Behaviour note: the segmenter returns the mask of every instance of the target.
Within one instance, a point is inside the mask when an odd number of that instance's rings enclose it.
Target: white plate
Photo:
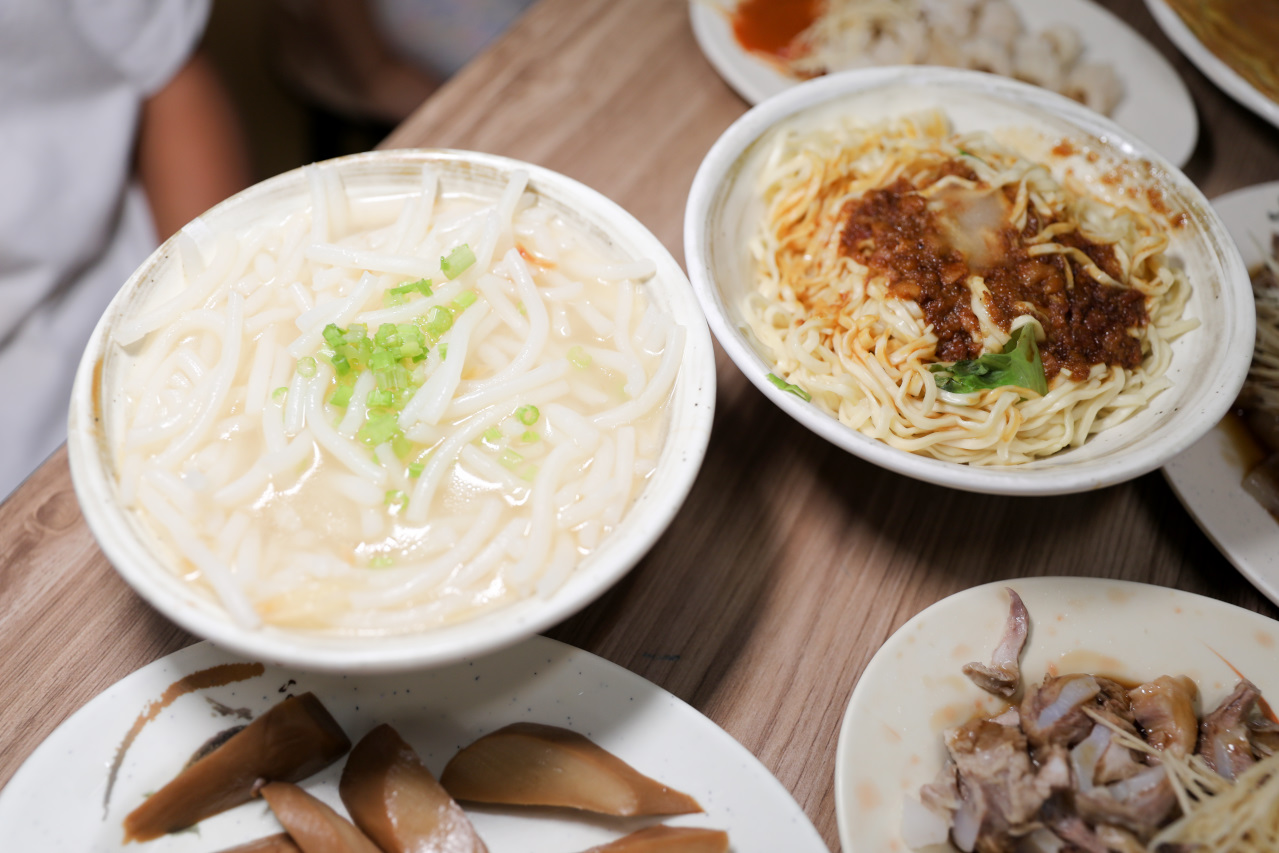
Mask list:
[[[1085,59],[1112,64],[1125,87],[1125,96],[1110,118],[1143,140],[1174,165],[1183,166],[1192,154],[1198,137],[1198,120],[1192,99],[1183,81],[1166,59],[1141,36],[1113,14],[1088,0],[1010,0],[1028,30],[1037,32],[1060,22],[1073,27],[1085,41]],[[742,48],[734,37],[727,12],[736,6],[736,0],[689,0],[693,32],[703,52],[724,80],[753,105],[800,82]]]
[[[823,841],[791,796],[751,753],[687,704],[635,674],[595,656],[550,639],[535,637],[509,650],[441,669],[396,675],[348,677],[305,673],[271,666],[252,679],[187,694],[174,702],[145,727],[127,751],[104,813],[108,773],[118,747],[142,711],[178,679],[213,666],[241,661],[205,642],[177,652],[119,681],[63,723],[29,758],[0,795],[0,846],[12,850],[104,851],[121,849],[122,819],[149,792],[171,779],[198,745],[237,721],[215,711],[215,703],[260,714],[289,693],[315,692],[354,742],[378,723],[392,723],[436,775],[457,750],[479,736],[515,721],[535,721],[573,728],[646,774],[694,796],[707,813],[669,819],[667,823],[727,829],[734,851],[827,853]],[[524,814],[490,808],[467,810],[492,853],[567,853],[620,836],[613,821],[546,809]],[[128,848],[143,853],[208,853],[281,830],[264,803],[252,802],[199,823],[197,832],[180,833]],[[336,789],[343,761],[301,784],[344,814]],[[630,821],[627,830],[652,821]]]
[[[1146,5],[1161,29],[1176,46],[1202,73],[1234,99],[1272,124],[1279,127],[1279,104],[1256,88],[1235,71],[1232,67],[1203,45],[1181,18],[1164,0],[1146,0]]]
[[[1164,474],[1185,507],[1232,564],[1271,600],[1279,604],[1279,525],[1259,503],[1243,489],[1242,482],[1247,471],[1235,425],[1225,420],[1164,467]],[[1249,270],[1262,264],[1273,232],[1279,231],[1279,181],[1238,190],[1215,199],[1212,204],[1235,241]]]
[[[1083,578],[1031,578],[988,584],[955,594],[922,611],[894,633],[868,664],[847,707],[838,741],[835,785],[837,817],[843,853],[908,852],[901,835],[902,802],[935,777],[945,757],[941,731],[981,714],[995,713],[1006,706],[963,676],[960,666],[972,660],[986,662],[1001,636],[1008,613],[1007,586],[1016,589],[1028,608],[1032,627],[1021,658],[1023,683],[1039,683],[1051,667],[1056,673],[1087,672],[1140,682],[1166,674],[1186,674],[1197,683],[1203,708],[1213,709],[1237,682],[1232,664],[1271,698],[1279,697],[1279,674],[1273,665],[1279,646],[1279,622],[1223,602],[1177,590],[1131,582]],[[954,850],[949,845],[929,850]]]

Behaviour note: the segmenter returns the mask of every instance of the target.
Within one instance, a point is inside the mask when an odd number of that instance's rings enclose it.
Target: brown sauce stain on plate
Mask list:
[[[108,809],[110,797],[120,768],[128,750],[146,726],[166,708],[180,697],[198,690],[223,686],[262,675],[265,670],[263,663],[241,663],[221,664],[191,673],[175,681],[164,690],[158,699],[147,704],[137,718],[118,746],[110,768],[103,801],[105,818]]]
[[[1061,673],[1085,673],[1104,676],[1127,685],[1128,679],[1122,676],[1125,669],[1121,661],[1113,657],[1089,650],[1073,650],[1061,655],[1057,662],[1057,670]]]
[[[821,15],[824,4],[817,0],[740,0],[730,17],[735,38],[741,47],[747,51],[765,54],[784,59],[795,58],[797,49],[792,43],[800,33],[812,25]]]
[[[881,799],[878,788],[874,783],[868,782],[862,782],[856,786],[855,792],[855,796],[861,809],[868,812],[873,811],[880,807],[881,803]]]

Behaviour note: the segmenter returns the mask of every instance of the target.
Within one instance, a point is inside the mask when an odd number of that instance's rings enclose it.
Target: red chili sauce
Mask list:
[[[741,0],[732,13],[731,22],[735,38],[745,50],[766,54],[783,59],[795,58],[791,42],[817,20],[824,8],[825,0]]]
[[[1075,380],[1087,378],[1091,365],[1101,363],[1135,369],[1142,361],[1140,342],[1128,332],[1149,322],[1144,297],[1139,291],[1111,286],[1095,280],[1079,262],[1064,254],[1029,256],[1026,240],[1046,226],[1031,209],[1025,228],[1019,231],[1005,220],[985,234],[984,243],[943,211],[940,216],[904,177],[847,203],[841,214],[846,223],[841,239],[841,252],[868,266],[872,275],[886,277],[892,297],[917,301],[938,337],[936,356],[941,362],[974,359],[983,353],[979,323],[971,307],[967,279],[974,274],[982,277],[989,291],[985,299],[990,316],[1006,332],[1015,318],[1028,312],[1038,318],[1047,338],[1039,347],[1048,379],[1067,367]],[[1079,249],[1112,278],[1119,279],[1121,271],[1111,248],[1091,241],[1074,231],[1056,237],[1059,243]],[[976,178],[964,164],[952,160],[943,172]]]

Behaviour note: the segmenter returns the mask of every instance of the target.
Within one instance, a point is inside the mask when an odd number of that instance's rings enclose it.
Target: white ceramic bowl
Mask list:
[[[1155,470],[1211,428],[1231,404],[1247,373],[1255,327],[1248,275],[1231,238],[1201,193],[1174,167],[1116,124],[1059,95],[995,75],[939,68],[892,67],[843,72],[801,84],[758,104],[727,129],[705,157],[691,188],[685,215],[685,253],[690,277],[712,329],[724,350],[755,386],[786,413],[823,438],[872,463],[921,480],[975,492],[1017,495],[1061,494],[1104,487]],[[901,451],[846,427],[833,417],[766,381],[773,367],[765,349],[750,332],[741,305],[754,280],[746,242],[762,216],[763,204],[753,185],[765,146],[757,143],[781,122],[817,120],[831,114],[854,115],[869,122],[925,108],[942,108],[957,132],[1014,128],[1048,152],[1054,141],[1068,136],[1101,155],[1095,169],[1118,166],[1145,177],[1186,214],[1186,226],[1175,231],[1169,255],[1187,268],[1193,289],[1185,316],[1198,318],[1199,327],[1175,340],[1169,387],[1128,421],[1089,438],[1085,445],[1025,464],[1003,467],[968,466]]]
[[[79,366],[70,409],[68,447],[73,483],[85,518],[109,561],[138,593],[178,625],[238,654],[299,668],[340,672],[385,672],[443,664],[506,647],[563,620],[596,598],[640,560],[668,525],[688,493],[702,461],[711,429],[716,384],[712,340],[686,276],[659,240],[638,221],[607,198],[569,178],[540,167],[497,156],[450,150],[403,150],[354,155],[322,164],[338,173],[350,196],[376,197],[402,195],[417,188],[423,164],[432,163],[440,174],[442,190],[479,188],[496,196],[516,167],[529,172],[528,193],[597,234],[630,257],[653,259],[658,272],[646,285],[648,297],[686,329],[686,344],[670,404],[668,433],[655,470],[621,522],[552,595],[528,598],[468,620],[420,633],[374,637],[338,637],[267,627],[249,630],[235,623],[216,600],[179,578],[148,524],[122,502],[116,456],[123,429],[121,386],[131,355],[112,339],[112,331],[139,311],[178,261],[175,240],[167,241],[129,278],[100,321]],[[260,222],[274,223],[310,202],[305,172],[297,169],[254,186],[215,207],[183,229],[198,240]]]

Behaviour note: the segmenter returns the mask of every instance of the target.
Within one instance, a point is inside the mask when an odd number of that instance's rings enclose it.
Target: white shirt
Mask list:
[[[7,495],[65,439],[68,400],[79,357],[107,303],[157,243],[149,208],[131,176],[133,149],[142,102],[168,82],[189,56],[203,30],[209,10],[209,0],[0,0],[0,498]]]

